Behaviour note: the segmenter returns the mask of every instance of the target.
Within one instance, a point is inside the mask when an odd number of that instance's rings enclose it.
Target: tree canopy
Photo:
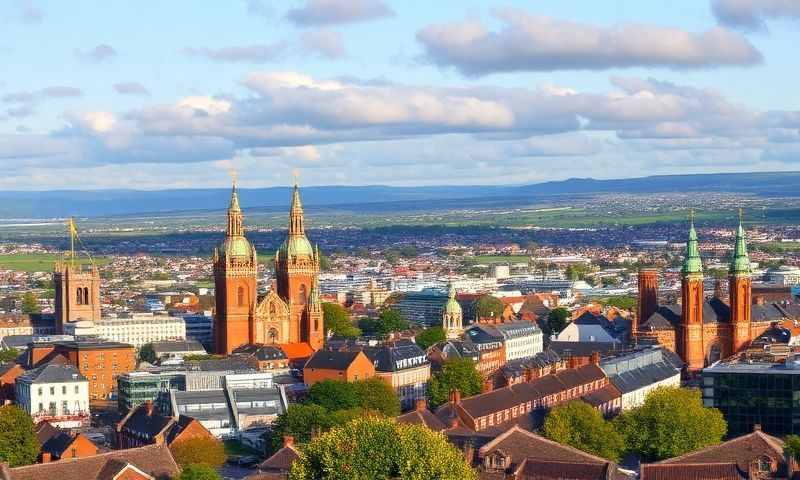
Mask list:
[[[177,478],[177,480],[221,480],[222,478],[218,472],[213,468],[206,465],[194,464],[185,466],[182,470],[181,473]]]
[[[720,411],[714,408],[708,408],[703,405],[700,390],[662,387],[649,392],[643,405],[620,415],[615,421],[617,428],[625,437],[627,446],[630,451],[639,455],[646,461],[656,461],[681,455],[692,451],[719,443],[727,431],[727,425]]]
[[[358,408],[372,410],[387,416],[397,416],[400,412],[399,401],[393,389],[389,384],[377,378],[349,382],[336,380],[325,380],[316,383],[310,388],[308,402],[314,404],[319,405],[330,411]]]
[[[5,405],[0,408],[0,461],[7,463],[11,468],[31,464],[36,461],[40,447],[35,431],[35,427],[31,418],[25,411],[14,405]]]
[[[38,298],[34,293],[30,292],[26,292],[22,298],[21,311],[26,314],[41,313],[41,309],[38,303]]]
[[[445,341],[447,337],[444,328],[440,326],[436,326],[425,329],[416,336],[415,340],[418,346],[424,350],[426,350],[434,344]]]
[[[800,436],[796,435],[788,435],[784,441],[784,452],[787,457],[793,458],[797,461],[800,461]]]
[[[353,419],[365,416],[368,412],[360,408],[355,408],[331,412],[326,408],[316,404],[290,404],[288,410],[284,413],[279,415],[272,426],[269,442],[269,448],[272,453],[282,447],[284,436],[292,436],[298,444],[310,442],[313,432],[324,432],[335,426],[343,424]]]
[[[504,311],[504,306],[498,298],[490,295],[483,295],[477,300],[476,307],[476,314],[477,318],[483,318],[500,317]]]
[[[547,330],[546,335],[558,334],[566,327],[571,315],[570,314],[569,310],[563,307],[556,307],[549,312],[546,324]]]
[[[151,343],[142,345],[139,351],[139,361],[147,362],[151,364],[155,363],[156,359],[156,355]]]
[[[215,438],[201,437],[195,437],[183,441],[175,442],[169,447],[172,454],[176,461],[182,468],[191,465],[204,465],[215,469],[221,467],[224,463],[226,459],[226,455],[223,443]]]
[[[13,347],[11,348],[0,349],[0,363],[9,362],[14,361],[19,355],[19,351]]]
[[[457,388],[463,397],[468,397],[480,393],[482,386],[482,378],[480,374],[476,369],[474,362],[467,358],[455,358],[446,361],[440,371],[435,373],[430,379],[428,391],[431,405],[435,407],[443,404],[448,401],[450,391]]]
[[[365,334],[385,337],[390,333],[404,330],[408,327],[408,323],[398,311],[392,308],[385,308],[380,313],[377,319],[365,317],[359,320],[359,327]]]
[[[619,461],[624,445],[624,440],[611,423],[606,421],[598,410],[581,400],[574,400],[562,405],[554,407],[546,416],[543,428],[543,432],[546,437],[559,443],[571,446],[580,450],[614,461]]]
[[[348,311],[340,305],[335,303],[323,303],[323,312],[324,324],[327,330],[331,331],[333,335],[350,338],[356,338],[361,335],[361,330],[353,325]]]
[[[356,480],[386,480],[400,478],[410,480],[476,480],[476,475],[459,451],[441,434],[418,425],[397,424],[394,420],[363,416],[332,430],[316,438],[303,449],[300,458],[292,465],[290,480],[334,479],[345,478]]]

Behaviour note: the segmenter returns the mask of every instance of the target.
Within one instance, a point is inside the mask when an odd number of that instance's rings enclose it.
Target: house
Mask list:
[[[38,461],[42,463],[58,460],[83,458],[93,456],[98,454],[98,448],[91,440],[81,433],[73,434],[68,433],[54,426],[47,421],[41,421],[36,426],[36,436],[40,447],[40,451]]]
[[[260,480],[273,479],[288,479],[292,464],[298,459],[300,455],[298,450],[294,445],[294,438],[286,435],[283,439],[283,446],[276,452],[258,466],[258,473],[253,476],[248,478],[256,478]]]
[[[14,401],[15,397],[15,386],[16,378],[25,371],[22,366],[16,363],[9,362],[7,363],[0,364],[0,402],[8,400]]]
[[[467,358],[477,365],[480,360],[480,352],[477,346],[472,342],[452,340],[438,343],[430,347],[426,353],[433,369],[438,371],[447,360],[459,358]]]
[[[75,428],[85,425],[89,419],[89,381],[72,365],[53,362],[28,371],[18,376],[16,380],[15,394],[19,406],[29,414],[35,422],[46,420],[58,427],[67,428]]]
[[[166,445],[149,445],[143,447],[113,451],[88,457],[57,461],[10,468],[5,464],[0,464],[0,480],[40,480],[45,479],[66,480],[168,480],[176,477],[181,471]]]
[[[131,410],[116,426],[118,448],[132,448],[145,445],[156,444],[171,444],[193,438],[214,438],[213,434],[197,420],[189,416],[181,415],[174,417],[161,415],[155,411],[152,401],[148,401]]]
[[[400,423],[419,425],[423,425],[431,430],[439,432],[448,427],[443,421],[427,408],[427,404],[425,399],[418,399],[415,404],[415,409],[401,415],[395,419]]]
[[[427,383],[430,378],[430,363],[424,351],[415,343],[409,340],[399,340],[386,343],[377,348],[367,347],[363,350],[374,364],[375,376],[384,380],[394,389],[400,401],[401,409],[405,410],[413,408],[417,399],[426,398],[427,392]]]
[[[242,357],[260,371],[266,371],[284,369],[289,368],[289,360],[285,352],[276,346],[260,344],[247,344],[239,347],[233,351],[233,355]]]
[[[334,380],[351,381],[368,379],[375,375],[375,366],[363,351],[341,351],[319,350],[313,354],[306,364],[303,371],[305,383],[310,386],[322,380]]]
[[[467,329],[466,334],[470,341],[483,344],[498,341],[503,342],[505,355],[504,363],[519,358],[532,357],[543,350],[543,333],[535,323],[526,321],[512,321],[495,325],[479,324],[474,325]]]
[[[635,476],[634,472],[625,471],[614,463],[607,460],[558,443],[525,430],[514,425],[478,449],[477,459],[479,478],[487,480],[493,479],[526,480],[633,480]]]
[[[583,342],[618,343],[623,339],[625,331],[619,331],[620,327],[606,318],[605,316],[596,314],[590,311],[586,311],[570,323],[560,332],[556,335],[556,341]],[[620,320],[620,324],[624,330],[624,324],[628,323]]]
[[[783,453],[784,441],[760,431],[760,426],[756,425],[753,432],[719,444],[656,463],[641,465],[641,480],[660,480],[684,478],[710,478],[722,480],[765,479],[794,478],[794,462],[789,466]]]

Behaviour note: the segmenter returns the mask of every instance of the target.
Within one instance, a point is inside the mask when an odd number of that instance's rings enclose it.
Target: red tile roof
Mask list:
[[[640,480],[743,480],[748,477],[742,474],[735,463],[701,463],[697,464],[689,463],[683,464],[642,464],[641,469]]]

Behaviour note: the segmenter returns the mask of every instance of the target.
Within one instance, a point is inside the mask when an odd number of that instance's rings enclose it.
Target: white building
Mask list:
[[[502,337],[504,342],[506,355],[506,362],[514,359],[532,357],[543,351],[543,333],[534,323],[526,321],[517,321],[493,325],[493,326]]]
[[[787,266],[783,266],[776,270],[768,271],[767,278],[769,282],[785,286],[791,286],[800,284],[800,269]]]
[[[89,419],[89,382],[78,370],[75,366],[51,363],[29,371],[17,378],[15,384],[15,392],[18,405],[31,416],[34,422],[45,420],[61,428],[75,428],[85,425]]]
[[[676,355],[660,347],[656,347],[602,361],[600,366],[609,378],[610,382],[622,393],[622,411],[628,410],[642,405],[650,392],[659,387],[680,387],[680,378],[682,363]]]
[[[186,325],[183,318],[164,315],[142,314],[134,314],[133,316],[124,318],[104,318],[96,322],[84,320],[64,324],[64,333],[77,336],[94,336],[109,341],[114,341],[133,345],[137,349],[148,343],[167,340],[184,340],[186,336]]]

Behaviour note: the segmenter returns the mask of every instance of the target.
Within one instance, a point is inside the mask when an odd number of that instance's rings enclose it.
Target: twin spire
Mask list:
[[[289,236],[301,236],[305,235],[304,226],[304,215],[300,198],[299,189],[297,182],[294,183],[293,193],[290,211],[289,228]]]
[[[749,257],[747,252],[746,237],[743,225],[743,211],[740,207],[739,212],[739,221],[737,229],[734,250],[729,269],[729,274],[751,274]],[[690,210],[690,224],[689,237],[687,243],[687,249],[682,270],[683,274],[702,274],[702,262],[700,257],[697,234],[694,225],[694,209]]]
[[[226,236],[240,236],[244,234],[243,223],[243,216],[238,197],[236,178],[233,179],[230,203],[227,216],[228,221]],[[304,214],[300,197],[299,186],[295,180],[292,197],[289,222],[289,236],[301,236],[305,235],[304,226]]]
[[[228,211],[228,222],[226,234],[228,237],[235,236],[241,236],[244,234],[243,225],[243,214],[239,202],[236,183],[236,179],[234,178],[232,186],[232,190],[230,204]]]

